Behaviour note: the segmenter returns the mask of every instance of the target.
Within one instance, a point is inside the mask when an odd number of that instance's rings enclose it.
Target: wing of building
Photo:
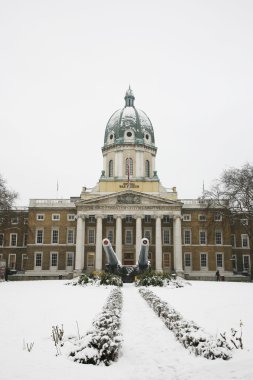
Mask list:
[[[214,279],[217,270],[227,279],[241,279],[250,269],[250,254],[248,237],[239,228],[235,228],[215,207],[211,208],[204,203],[197,200],[180,200],[177,196],[176,188],[167,189],[162,186],[156,170],[156,155],[157,151],[153,126],[146,113],[134,107],[135,98],[130,86],[125,95],[125,103],[123,108],[113,113],[106,125],[102,150],[103,160],[103,168],[97,185],[91,189],[83,188],[80,197],[67,199],[31,199],[28,209],[12,211],[1,216],[0,223],[0,260],[5,261],[8,267],[17,270],[17,276],[28,278],[54,278],[58,276],[71,277],[83,271],[88,273],[105,269],[106,257],[102,250],[102,240],[107,237],[111,242],[122,265],[134,265],[138,257],[141,238],[146,237],[150,242],[149,259],[154,270],[171,272],[192,279]]]

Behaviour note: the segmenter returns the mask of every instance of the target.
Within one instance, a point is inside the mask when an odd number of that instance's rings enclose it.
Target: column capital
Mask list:
[[[173,215],[173,220],[177,220],[178,219],[182,220],[182,215]]]
[[[102,218],[101,219],[105,218],[105,215],[102,214],[93,215],[95,216],[95,220],[96,219]]]
[[[115,214],[114,216],[113,214],[113,218],[115,219],[119,218],[122,219],[125,217],[122,215]]]
[[[154,217],[156,219],[162,219],[163,217],[163,215],[161,214],[155,214]]]
[[[85,221],[86,216],[84,214],[80,214],[76,216],[77,221],[79,219],[80,219],[84,221]]]
[[[144,219],[144,214],[138,215],[139,214],[131,216],[134,218],[132,219],[138,219],[139,218]]]

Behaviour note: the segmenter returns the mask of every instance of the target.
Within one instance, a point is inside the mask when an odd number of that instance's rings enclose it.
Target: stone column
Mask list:
[[[118,215],[114,216],[116,217],[116,252],[118,258],[121,263],[122,263],[122,216]]]
[[[175,215],[173,219],[173,234],[174,254],[174,268],[175,272],[179,275],[183,275],[182,256],[182,245],[181,226],[181,216],[179,215]]]
[[[84,215],[78,215],[77,222],[76,244],[76,248],[75,267],[75,271],[80,272],[83,270],[84,266],[84,252],[85,232],[85,219]]]
[[[103,240],[102,233],[102,219],[103,219],[102,215],[97,215],[96,218],[97,221],[96,226],[96,249],[95,266],[95,270],[97,271],[101,271],[102,269],[102,238]]]
[[[137,214],[136,219],[136,262],[137,262],[139,257],[140,251],[140,245],[142,237],[142,216],[138,216]]]
[[[156,266],[155,270],[160,272],[163,270],[162,267],[162,237],[161,220],[162,216],[161,215],[157,215],[156,218]]]

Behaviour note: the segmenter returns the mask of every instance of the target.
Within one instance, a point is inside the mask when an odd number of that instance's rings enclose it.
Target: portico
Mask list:
[[[149,228],[152,233],[152,240],[151,245],[155,258],[153,268],[157,271],[163,271],[163,242],[164,216],[169,223],[172,232],[169,243],[167,247],[171,252],[173,266],[170,268],[178,273],[182,273],[182,255],[181,232],[181,203],[169,200],[162,200],[163,205],[159,204],[161,201],[160,197],[141,194],[130,190],[122,192],[119,196],[115,194],[82,201],[78,204],[76,246],[76,254],[75,265],[76,271],[81,271],[85,266],[85,261],[86,247],[90,245],[87,236],[87,232],[89,225],[89,219],[91,215],[95,220],[95,234],[96,238],[94,243],[95,261],[94,270],[99,271],[103,270],[103,261],[102,240],[106,237],[106,226],[108,227],[107,219],[110,214],[110,221],[109,225],[113,232],[114,237],[112,243],[121,262],[124,264],[124,253],[132,249],[134,256],[134,262],[138,258],[141,240],[144,236],[145,218],[147,215],[150,219]],[[125,230],[133,230],[132,237],[132,241],[127,241]],[[127,222],[130,217],[132,222]]]

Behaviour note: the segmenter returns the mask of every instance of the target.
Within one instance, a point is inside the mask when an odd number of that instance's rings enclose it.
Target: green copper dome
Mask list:
[[[104,141],[104,145],[105,147],[112,144],[116,145],[129,144],[137,144],[146,145],[150,147],[155,147],[155,143],[153,127],[151,122],[147,115],[141,110],[135,108],[134,103],[135,98],[131,89],[130,86],[125,95],[125,107],[114,112],[110,118],[107,124],[105,132]]]

